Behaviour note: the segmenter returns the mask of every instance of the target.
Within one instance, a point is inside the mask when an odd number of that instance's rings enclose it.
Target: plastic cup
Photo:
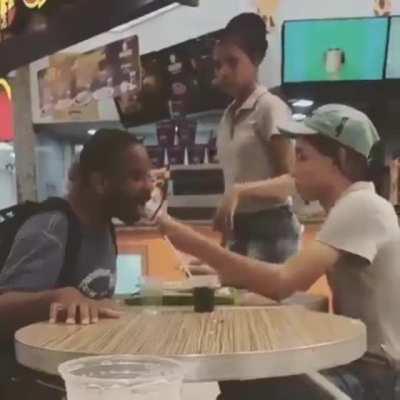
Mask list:
[[[193,289],[194,303],[194,311],[198,313],[210,313],[214,311],[215,307],[215,289],[207,287],[197,287]]]
[[[194,309],[195,312],[204,313],[209,313],[214,311],[215,305],[215,290],[220,287],[219,279],[217,275],[205,275],[203,276],[194,276],[189,279],[189,282],[193,289]]]
[[[155,357],[145,357],[129,355],[114,355],[82,358],[60,364],[59,371],[66,384],[67,394],[67,400],[180,400],[184,373],[180,365],[172,360]]]
[[[178,146],[172,146],[168,147],[168,152],[169,164],[172,165],[180,165],[184,163],[185,150],[183,146],[176,145]]]
[[[203,145],[193,145],[189,150],[189,158],[190,164],[203,164],[205,160],[205,146]]]
[[[140,286],[141,302],[144,307],[145,305],[145,311],[151,314],[157,314],[160,310],[163,300],[163,284],[161,280],[153,277],[143,276],[140,281]]]

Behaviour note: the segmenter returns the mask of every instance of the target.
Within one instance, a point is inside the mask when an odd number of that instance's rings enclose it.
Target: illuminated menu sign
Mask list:
[[[5,76],[10,72],[41,58],[110,30],[114,27],[138,18],[175,2],[174,0],[149,0],[143,1],[125,0],[0,0],[0,76]]]
[[[3,92],[7,95],[7,96],[11,101],[12,96],[12,92],[11,87],[5,79],[0,78],[0,93]]]
[[[20,5],[17,2],[17,0],[0,0],[0,30],[5,30],[11,28],[13,25],[17,16]],[[23,0],[23,5],[32,10],[37,9],[41,9],[47,2],[47,0]]]
[[[16,3],[15,5],[15,0],[0,0],[0,30],[4,30],[10,28],[13,24],[15,20],[17,12]]]
[[[97,102],[117,97],[122,101],[131,103],[135,101],[141,88],[141,77],[138,36],[134,35],[114,42],[82,54],[59,53],[49,57],[49,67],[38,71],[39,97],[41,116],[45,118],[50,116],[56,120],[69,120],[84,114],[88,117],[90,110],[97,107]],[[91,118],[99,118],[95,116]]]
[[[0,123],[0,141],[11,141],[14,139],[15,135],[13,116],[13,110],[11,96],[11,87],[5,79],[0,79],[0,116],[1,114]]]
[[[39,9],[42,8],[47,1],[48,0],[23,0],[23,2],[27,7],[32,9],[39,8]]]

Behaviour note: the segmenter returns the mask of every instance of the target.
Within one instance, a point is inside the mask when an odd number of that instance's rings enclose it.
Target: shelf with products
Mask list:
[[[137,135],[143,137],[143,142],[147,146],[155,168],[173,165],[201,165],[216,162],[216,138],[215,132],[224,109],[231,101],[230,97],[218,90],[214,83],[214,73],[213,50],[221,32],[215,31],[177,44],[167,48],[141,55],[140,59],[142,75],[141,90],[137,96],[115,99],[116,107],[122,124]]]
[[[156,123],[148,124],[132,128],[128,128],[130,132],[134,133],[141,138],[148,149],[154,168],[159,168],[176,165],[185,166],[189,166],[213,164],[217,164],[216,151],[216,129],[222,114],[220,110],[211,111],[188,115],[183,117],[163,120]]]

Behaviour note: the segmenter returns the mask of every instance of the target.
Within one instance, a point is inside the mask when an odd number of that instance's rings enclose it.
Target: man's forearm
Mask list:
[[[9,339],[14,333],[18,329],[29,324],[47,319],[49,315],[50,306],[53,301],[53,291],[45,291],[37,293],[15,292],[8,292],[0,295],[0,339]]]
[[[183,251],[193,255],[204,261],[218,272],[224,284],[237,287],[243,287],[247,289],[273,299],[279,300],[292,294],[292,290],[284,286],[282,273],[277,265],[263,262],[238,255],[225,249],[214,242],[201,235],[190,228],[175,221],[168,219],[162,222],[162,229],[176,247]]]
[[[247,199],[268,200],[272,199],[277,200],[285,200],[289,197],[294,195],[296,191],[294,180],[290,174],[286,174],[277,177],[261,181],[238,184],[237,188],[240,200]]]

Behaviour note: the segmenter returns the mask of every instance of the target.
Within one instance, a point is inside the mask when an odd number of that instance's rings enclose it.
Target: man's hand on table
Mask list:
[[[50,309],[49,323],[54,323],[59,322],[65,322],[68,324],[80,324],[85,325],[97,323],[100,318],[118,318],[123,314],[115,308],[115,303],[110,300],[93,300],[85,296],[78,290],[72,287],[64,288],[53,290],[52,302]]]

